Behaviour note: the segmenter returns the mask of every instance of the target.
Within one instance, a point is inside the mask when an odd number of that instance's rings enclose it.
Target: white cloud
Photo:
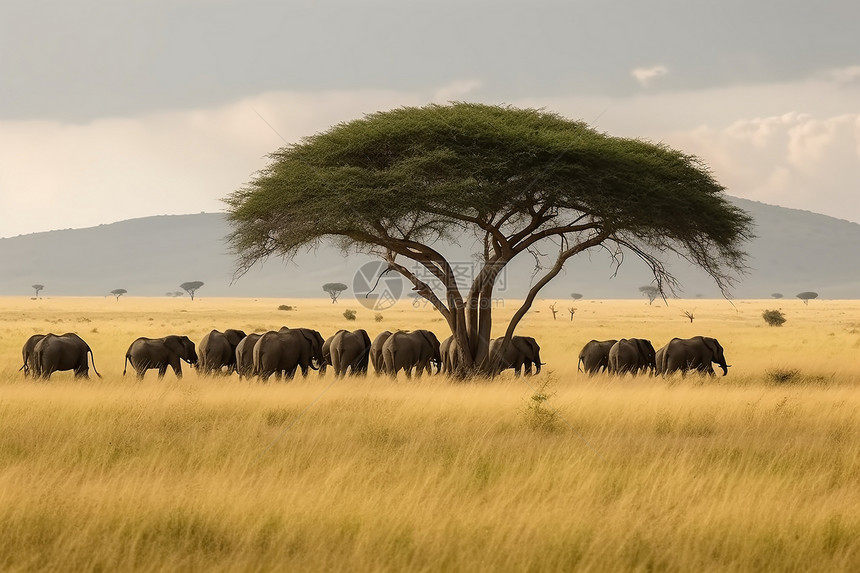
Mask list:
[[[668,68],[662,65],[657,65],[647,68],[636,68],[631,73],[640,83],[642,85],[646,87],[656,78],[667,75],[669,71]]]

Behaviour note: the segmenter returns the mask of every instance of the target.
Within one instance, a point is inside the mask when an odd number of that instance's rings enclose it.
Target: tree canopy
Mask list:
[[[328,293],[331,297],[333,304],[337,302],[339,295],[348,288],[346,284],[340,283],[325,283],[322,287],[323,290]]]
[[[118,301],[120,296],[129,292],[125,289],[119,288],[118,289],[114,289],[110,291],[110,294],[114,295]]]
[[[189,281],[181,284],[179,287],[188,292],[193,302],[196,291],[205,284],[201,281]]]
[[[725,295],[745,266],[744,241],[751,237],[751,217],[727,201],[722,188],[702,160],[662,144],[610,136],[547,111],[466,103],[382,111],[342,124],[271,153],[269,165],[254,176],[250,183],[225,198],[232,233],[228,237],[238,257],[237,276],[271,255],[290,257],[333,236],[345,251],[358,250],[379,255],[445,317],[458,345],[465,369],[486,363],[494,282],[507,263],[518,255],[551,253],[549,261],[539,267],[532,286],[507,328],[508,339],[542,287],[560,273],[566,260],[587,249],[606,248],[619,265],[630,252],[648,264],[660,292],[674,292],[679,285],[665,264],[667,254],[676,254],[707,271]],[[451,264],[433,245],[440,240],[454,241],[469,231],[478,239],[479,267],[467,292],[460,290]],[[424,281],[426,272],[442,287]]]
[[[804,303],[808,305],[809,300],[815,299],[819,296],[818,293],[810,291],[804,291],[796,295],[797,298],[801,299]]]

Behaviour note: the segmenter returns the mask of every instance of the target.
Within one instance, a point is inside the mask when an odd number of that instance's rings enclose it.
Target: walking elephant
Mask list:
[[[438,372],[441,368],[440,344],[434,333],[428,330],[416,330],[411,332],[397,331],[388,338],[383,345],[383,360],[386,374],[394,378],[400,370],[404,371],[408,379],[411,375],[415,367],[417,376],[421,376],[425,370],[429,374],[433,374],[432,364],[436,364]]]
[[[75,378],[88,378],[89,363],[88,359],[92,357],[93,370],[100,379],[101,377],[95,366],[93,353],[88,344],[75,333],[67,333],[60,336],[50,333],[43,336],[35,345],[30,358],[33,366],[33,376],[48,380],[53,372],[60,371],[73,370]]]
[[[24,375],[28,376],[34,365],[33,364],[34,357],[33,352],[38,342],[44,338],[45,334],[34,334],[25,342],[22,348],[22,352],[23,364],[19,371],[23,370]]]
[[[169,365],[172,368],[177,378],[182,378],[181,361],[187,362],[190,366],[195,367],[198,363],[198,356],[193,342],[187,336],[169,335],[162,338],[154,339],[141,337],[132,342],[126,353],[123,374],[125,376],[129,363],[136,372],[138,380],[143,378],[147,369],[158,369],[158,378],[163,378]]]
[[[323,362],[322,349],[324,342],[321,336],[317,331],[310,329],[282,329],[278,331],[271,331],[264,334],[259,338],[253,349],[253,372],[264,382],[274,374],[279,378],[284,375],[289,379],[293,378],[297,369],[301,369],[302,375],[307,376],[309,369],[318,369]]]
[[[450,376],[454,375],[459,367],[459,359],[458,346],[453,336],[449,336],[440,343],[440,354],[442,362],[442,366],[441,371]]]
[[[628,372],[636,376],[640,372],[654,373],[656,366],[656,353],[651,342],[646,339],[633,338],[629,339],[621,339],[610,348],[608,368],[608,373],[622,375]]]
[[[583,371],[589,375],[593,375],[600,372],[608,370],[610,349],[617,341],[616,339],[602,341],[592,340],[585,344],[578,356],[578,371]]]
[[[236,370],[236,349],[238,345],[247,335],[242,330],[228,329],[223,332],[212,330],[203,337],[198,345],[199,355],[198,372],[205,375],[225,373],[227,376]],[[226,372],[222,371],[226,366]]]
[[[383,356],[383,345],[392,334],[392,331],[383,331],[375,337],[371,345],[369,356],[375,372],[379,374],[385,373],[385,368]]]
[[[502,355],[502,347],[504,338],[497,338],[490,341],[489,355],[494,364],[493,372],[497,374],[506,369],[513,369],[515,376],[519,376],[521,370],[526,375],[532,375],[532,366],[536,367],[534,374],[539,374],[543,363],[540,359],[540,347],[533,337],[513,336],[509,344]]]
[[[685,375],[689,370],[694,370],[702,374],[716,376],[712,364],[716,364],[723,370],[723,376],[727,375],[729,366],[726,362],[723,348],[717,339],[710,337],[697,336],[689,339],[673,338],[662,350],[661,361],[658,361],[658,372],[668,375],[678,371]]]
[[[371,342],[367,333],[364,329],[359,329],[352,332],[345,330],[338,331],[331,339],[330,349],[331,363],[335,371],[335,376],[342,377],[347,373],[347,369],[354,375],[367,375]]]
[[[238,344],[235,351],[236,361],[236,370],[241,380],[242,377],[249,378],[254,374],[253,365],[253,350],[256,343],[262,335],[255,332],[244,337]]]

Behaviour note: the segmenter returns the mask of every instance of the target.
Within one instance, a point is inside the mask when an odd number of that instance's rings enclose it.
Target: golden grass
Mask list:
[[[196,341],[212,328],[260,331],[285,325],[316,327],[326,336],[339,328],[366,328],[372,336],[382,329],[428,327],[444,337],[446,327],[435,312],[405,303],[385,313],[382,323],[353,301],[189,299],[0,299],[0,570],[116,570],[595,571],[860,570],[860,419],[860,303],[852,301],[725,301],[671,301],[668,308],[639,301],[577,301],[575,319],[552,320],[545,301],[537,304],[520,329],[542,342],[545,372],[538,378],[452,383],[442,378],[335,380],[331,375],[270,384],[198,377],[192,370],[179,382],[170,373],[160,382],[151,371],[142,382],[121,375],[124,352],[135,337],[186,334]],[[659,346],[672,337],[701,334],[719,337],[733,366],[727,378],[586,378],[575,369],[578,350],[590,338],[644,336]],[[92,345],[102,378],[76,382],[69,373],[56,373],[49,382],[35,382],[19,374],[21,344],[31,333],[76,331]],[[535,428],[529,424],[531,397],[547,381],[549,415]],[[781,307],[788,320],[782,328],[767,328],[760,316],[763,309]],[[498,309],[498,332],[515,309]],[[347,307],[359,310],[355,323],[340,316]],[[282,302],[297,306],[291,313],[275,310]],[[795,375],[778,383],[777,368]],[[680,311],[693,310],[693,325]]]

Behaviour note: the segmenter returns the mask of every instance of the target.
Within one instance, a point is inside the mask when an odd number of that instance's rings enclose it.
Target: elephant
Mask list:
[[[371,364],[373,365],[374,370],[377,374],[381,374],[385,373],[385,367],[383,357],[383,346],[387,339],[392,335],[392,331],[383,331],[375,337],[371,345],[369,356]]]
[[[608,373],[622,375],[629,372],[636,376],[640,371],[653,373],[656,368],[656,353],[651,342],[646,339],[633,338],[629,339],[620,339],[609,350]]]
[[[34,377],[49,379],[52,373],[57,371],[74,370],[74,378],[88,378],[89,365],[88,360],[92,356],[93,370],[100,379],[101,377],[96,368],[92,351],[88,344],[75,333],[67,333],[60,336],[50,333],[43,336],[35,345],[31,357]]]
[[[585,344],[578,356],[578,371],[583,371],[589,375],[593,375],[602,371],[606,371],[609,364],[609,353],[612,346],[618,341],[613,339],[602,341],[592,340]]]
[[[716,376],[712,364],[716,362],[723,372],[723,376],[727,375],[729,366],[726,362],[723,348],[717,339],[710,337],[697,336],[687,339],[673,338],[668,344],[661,349],[662,354],[658,363],[658,372],[667,376],[679,370],[684,376],[689,370],[694,370],[702,374]]]
[[[344,376],[349,368],[351,375],[367,375],[371,342],[367,333],[364,329],[359,329],[352,332],[345,330],[341,330],[331,337],[330,351],[331,363],[335,371],[335,376],[340,377]]]
[[[294,377],[296,370],[301,369],[303,376],[307,376],[309,369],[318,369],[323,362],[322,349],[324,342],[321,336],[317,331],[310,329],[282,329],[278,331],[271,331],[264,334],[259,338],[253,349],[253,371],[264,383],[274,373],[280,378],[283,374],[290,379]]]
[[[236,370],[236,349],[239,343],[247,336],[242,330],[228,329],[223,332],[213,330],[205,335],[201,340],[198,346],[199,354],[199,362],[198,371],[202,374],[206,375],[210,374],[223,373],[222,369],[226,367],[226,375],[230,374]]]
[[[440,354],[442,361],[442,371],[450,376],[454,374],[459,366],[459,356],[457,344],[453,336],[449,336],[440,343]]]
[[[497,374],[506,369],[513,369],[515,376],[519,377],[521,369],[525,375],[532,375],[532,366],[535,366],[535,374],[539,374],[543,364],[540,359],[540,347],[533,337],[513,336],[505,352],[501,354],[504,337],[494,339],[490,341],[489,350],[489,355],[493,361],[493,373]]]
[[[194,368],[198,363],[198,357],[194,344],[187,336],[169,335],[164,337],[156,339],[141,337],[132,342],[125,356],[123,377],[126,373],[128,364],[130,364],[136,372],[138,380],[143,378],[147,369],[158,369],[158,378],[163,378],[169,365],[172,368],[177,378],[182,379],[181,360],[185,361]]]
[[[19,371],[23,370],[24,375],[28,376],[33,367],[33,361],[34,359],[33,352],[37,343],[46,335],[42,334],[34,334],[26,341],[22,349],[23,364]]]
[[[253,349],[262,334],[252,333],[244,337],[238,344],[235,351],[236,369],[240,379],[243,377],[249,378],[254,374],[253,363]]]
[[[411,378],[412,371],[415,367],[419,378],[426,369],[427,374],[432,374],[432,363],[437,364],[437,373],[441,368],[440,344],[434,333],[428,330],[416,330],[411,332],[399,331],[392,334],[383,345],[383,357],[385,373],[394,378],[400,370],[404,371],[407,378]]]

